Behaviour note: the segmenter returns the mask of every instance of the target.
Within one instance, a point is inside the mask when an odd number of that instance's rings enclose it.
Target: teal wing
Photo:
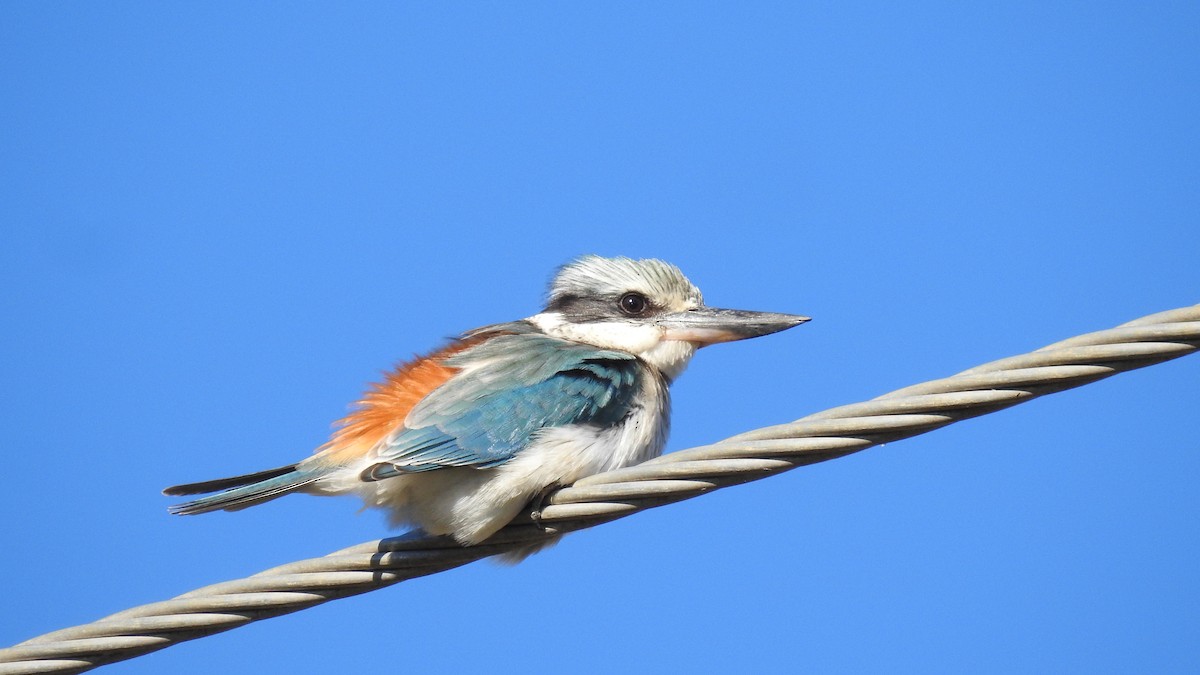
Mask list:
[[[580,424],[610,426],[627,417],[634,404],[644,366],[631,354],[585,346],[535,334],[499,336],[447,359],[447,365],[461,369],[457,375],[432,393],[412,410],[402,428],[391,436],[379,453],[379,462],[363,473],[367,480],[450,467],[488,468],[501,465],[531,443],[540,429]]]

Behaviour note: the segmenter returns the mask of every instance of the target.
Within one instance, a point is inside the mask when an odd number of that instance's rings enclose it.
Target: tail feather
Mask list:
[[[205,494],[258,482],[281,476],[296,470],[296,464],[292,464],[262,471],[220,479],[172,486],[164,489],[162,493],[169,496],[177,496],[197,494]]]
[[[184,489],[192,489],[198,486],[218,486],[212,489],[219,489],[224,486],[232,486],[218,493],[169,507],[170,513],[177,515],[193,515],[219,510],[238,510],[291,493],[317,480],[321,475],[289,468],[288,472],[281,474],[277,473],[283,468],[238,477],[169,488],[167,490]],[[170,492],[170,494],[194,494],[195,492],[181,492]],[[264,480],[252,480],[260,475],[268,477]]]

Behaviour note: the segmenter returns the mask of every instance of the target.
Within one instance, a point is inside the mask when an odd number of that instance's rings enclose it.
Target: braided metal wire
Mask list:
[[[918,435],[963,419],[990,413],[1035,398],[1192,353],[1200,347],[1200,305],[1150,315],[1115,328],[1070,338],[1030,353],[985,364],[950,377],[907,387],[865,402],[833,408],[787,424],[757,429],[714,444],[667,454],[640,465],[587,477],[550,495],[539,513],[526,513],[483,544],[465,549],[449,539],[415,534],[363,543],[322,557],[276,567],[244,579],[211,585],[171,599],[126,610],[89,624],[49,633],[0,651],[0,675],[23,673],[76,673],[239,626],[467,564],[479,559],[534,546],[552,537],[724,487],[767,477],[790,469],[850,454],[879,444]]]

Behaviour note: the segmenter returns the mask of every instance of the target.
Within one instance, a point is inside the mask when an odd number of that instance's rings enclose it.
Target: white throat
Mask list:
[[[666,339],[662,328],[646,322],[629,320],[615,320],[580,323],[569,322],[559,312],[543,312],[527,319],[549,336],[594,346],[603,349],[623,351],[635,355],[654,368],[668,381],[673,381],[685,369],[697,348],[696,343]]]

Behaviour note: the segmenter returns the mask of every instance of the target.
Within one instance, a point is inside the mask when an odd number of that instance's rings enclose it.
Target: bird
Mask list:
[[[584,255],[559,268],[551,282],[545,309],[528,318],[469,330],[442,347],[398,366],[368,390],[315,454],[293,464],[243,475],[165,488],[168,496],[208,495],[169,507],[171,513],[185,515],[238,510],[290,494],[359,495],[366,506],[388,510],[392,526],[408,526],[432,535],[448,535],[464,547],[487,540],[545,492],[594,474],[632,465],[662,454],[669,428],[671,386],[701,347],[776,333],[809,321],[808,317],[790,314],[711,308],[704,304],[700,290],[675,266],[660,260]]]

